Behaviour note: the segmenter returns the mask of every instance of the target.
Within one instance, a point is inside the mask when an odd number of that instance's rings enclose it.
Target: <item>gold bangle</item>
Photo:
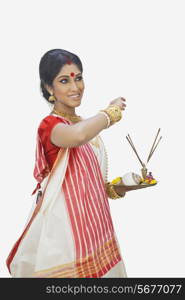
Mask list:
[[[118,194],[116,192],[114,188],[114,184],[113,186],[110,182],[108,182],[105,184],[106,188],[106,192],[109,198],[114,199],[121,198],[123,197]]]
[[[117,122],[122,118],[122,113],[120,107],[117,105],[109,105],[106,109],[102,110],[99,111],[102,112],[100,111],[107,113],[108,117],[109,115],[110,121],[110,125],[112,125]]]

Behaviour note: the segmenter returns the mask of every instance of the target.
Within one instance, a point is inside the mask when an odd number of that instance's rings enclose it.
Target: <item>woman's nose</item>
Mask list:
[[[71,84],[71,88],[73,91],[77,91],[78,89],[78,87],[75,81],[72,81]]]

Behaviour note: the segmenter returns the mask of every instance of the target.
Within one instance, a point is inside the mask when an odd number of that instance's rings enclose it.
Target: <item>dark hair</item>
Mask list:
[[[83,69],[82,64],[78,56],[68,51],[61,49],[52,49],[54,50],[50,50],[43,55],[40,61],[39,68],[40,82],[40,86],[41,92],[44,98],[50,103],[53,103],[47,99],[51,96],[45,87],[45,85],[51,86],[54,79],[60,71],[63,66],[69,61],[70,61],[75,64],[76,64],[80,71],[83,72]]]

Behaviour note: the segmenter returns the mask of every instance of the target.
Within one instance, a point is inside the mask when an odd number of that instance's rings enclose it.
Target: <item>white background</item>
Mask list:
[[[185,23],[184,1],[146,0],[113,0],[43,1],[4,1],[1,5],[1,54],[0,59],[1,75],[1,193],[0,228],[1,247],[0,256],[0,277],[10,277],[5,261],[13,245],[21,234],[33,201],[31,194],[36,185],[33,173],[35,158],[36,132],[40,121],[50,112],[50,108],[40,93],[38,65],[41,57],[46,51],[57,48],[61,48],[77,54],[82,61],[84,69],[85,90],[81,105],[75,112],[87,118],[96,114],[98,110],[106,107],[110,101],[120,96],[127,98],[127,108],[121,121],[112,127],[101,132],[109,157],[109,180],[130,171],[140,173],[140,165],[125,137],[129,132],[143,160],[145,160],[158,128],[161,128],[162,139],[148,166],[159,183],[156,187],[127,193],[125,199],[109,200],[113,221],[126,267],[128,277],[185,277],[184,208],[184,111],[185,91],[184,87],[185,61],[184,31]]]

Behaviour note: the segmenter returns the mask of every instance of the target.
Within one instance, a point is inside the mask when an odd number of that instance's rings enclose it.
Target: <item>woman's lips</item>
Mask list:
[[[75,95],[68,96],[70,97],[68,98],[75,99],[73,100],[78,99],[80,98],[80,94],[77,94]]]

